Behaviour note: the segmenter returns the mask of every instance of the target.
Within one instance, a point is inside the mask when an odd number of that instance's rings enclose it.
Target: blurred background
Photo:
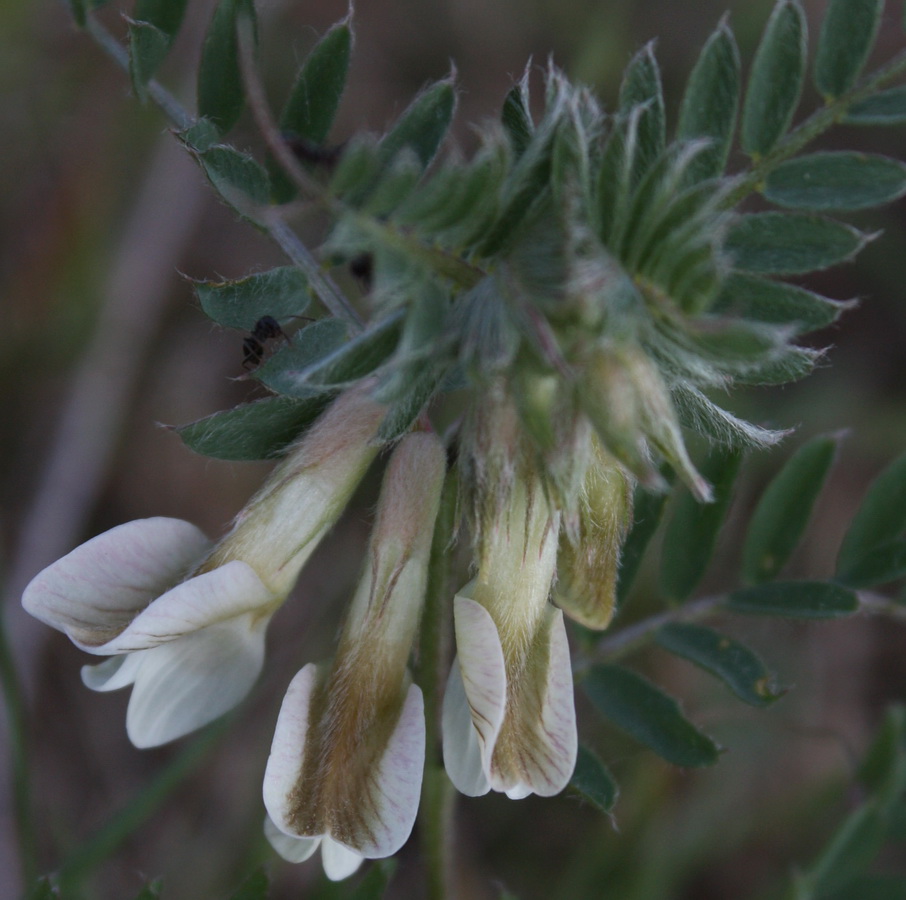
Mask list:
[[[163,424],[185,423],[259,394],[242,376],[242,333],[219,330],[201,313],[185,278],[230,279],[284,262],[278,250],[216,201],[169,133],[162,115],[132,98],[127,78],[52,0],[5,0],[0,6],[0,504],[0,556],[7,627],[26,697],[40,870],[46,873],[142,791],[187,744],[140,752],[129,746],[123,726],[127,694],[92,695],[78,679],[85,657],[65,639],[20,612],[21,589],[36,572],[86,538],[126,520],[155,515],[186,517],[213,535],[220,534],[268,470],[267,464],[218,462],[194,455]],[[759,650],[791,692],[768,712],[748,710],[708,677],[656,649],[631,661],[682,701],[689,717],[730,750],[712,771],[679,771],[580,712],[582,736],[611,767],[623,791],[612,820],[571,798],[511,800],[495,796],[458,802],[456,876],[462,898],[604,898],[608,900],[713,900],[775,897],[796,863],[809,860],[854,799],[845,788],[886,704],[906,694],[906,628],[891,622],[863,618],[819,625],[734,620],[721,625]],[[747,71],[771,0],[432,0],[358,0],[352,76],[333,137],[386,127],[424,83],[456,69],[462,94],[454,137],[466,153],[475,143],[470,123],[496,117],[506,92],[527,64],[552,60],[613,105],[623,68],[635,51],[655,36],[671,115],[698,51],[727,9]],[[85,897],[133,898],[147,878],[162,876],[166,900],[225,897],[260,861],[269,859],[274,899],[323,896],[319,863],[292,866],[275,860],[262,842],[260,782],[283,690],[301,664],[328,656],[366,537],[377,480],[372,479],[318,553],[274,626],[267,672],[226,733],[180,786],[98,870]],[[830,349],[824,364],[803,384],[738,394],[733,409],[764,424],[800,429],[777,451],[749,459],[706,591],[735,585],[740,528],[767,479],[798,444],[816,433],[850,429],[807,541],[793,560],[792,575],[827,576],[843,531],[870,479],[906,445],[905,204],[850,219],[880,236],[858,258],[810,283],[830,297],[863,301],[835,327],[808,340]],[[343,0],[260,1],[263,76],[278,107],[305,52],[347,10]],[[187,22],[160,78],[191,108],[199,45],[214,3],[192,0]],[[0,897],[18,896],[18,863],[7,778],[0,794]],[[904,131],[839,129],[825,144],[906,156]],[[422,872],[416,835],[404,851],[389,897],[418,898]],[[875,57],[885,59],[904,46],[900,4],[889,4]],[[622,622],[652,610],[654,546]],[[241,146],[258,146],[246,119],[233,140]],[[825,4],[805,0],[814,36]],[[106,9],[102,19],[121,36],[120,9]],[[819,102],[812,89],[802,101],[806,113]]]

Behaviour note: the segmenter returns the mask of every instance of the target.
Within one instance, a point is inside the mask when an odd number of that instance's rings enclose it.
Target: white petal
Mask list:
[[[264,832],[267,839],[275,851],[284,859],[293,863],[300,863],[305,861],[313,855],[321,842],[321,838],[302,838],[288,835],[278,829],[269,816],[265,816]]]
[[[475,730],[484,773],[489,774],[493,753],[504,719],[507,703],[507,682],[505,661],[496,625],[487,610],[477,602],[460,594],[454,599],[454,624],[459,666],[464,690],[470,710],[472,724]]]
[[[516,786],[508,789],[505,792],[508,798],[516,800],[523,799],[534,792],[532,788],[524,784],[520,784]]]
[[[364,818],[373,840],[362,842],[356,849],[367,858],[383,858],[395,854],[409,838],[417,816],[425,756],[425,727],[423,698],[420,688],[413,684],[409,686],[398,721],[374,774],[368,781]]]
[[[132,685],[141,666],[142,652],[128,654],[112,657],[96,665],[87,665],[82,667],[81,674],[83,682],[90,689],[103,692],[115,690]]]
[[[490,790],[490,783],[483,767],[476,729],[474,728],[457,658],[453,662],[444,694],[442,720],[443,755],[446,772],[457,790],[467,796],[482,796]]]
[[[507,742],[511,756],[496,757],[490,772],[491,787],[516,799],[533,792],[541,796],[553,796],[565,788],[574,770],[578,744],[570,658],[562,611],[548,607],[545,616],[543,639],[532,650],[535,659],[528,659],[519,684],[511,686],[511,696],[506,727],[513,730]],[[518,752],[513,749],[513,743],[518,744]]]
[[[142,612],[116,637],[104,644],[82,648],[98,654],[116,654],[151,648],[205,628],[250,613],[263,610],[274,603],[274,596],[248,564],[235,560],[180,584],[160,596]]]
[[[132,521],[114,528],[86,542],[38,574],[25,589],[22,604],[30,614],[65,633],[81,644],[101,644],[120,630],[152,600],[184,576],[210,549],[211,543],[197,527],[182,520],[160,517]]]
[[[308,663],[290,684],[279,715],[265,774],[263,791],[265,806],[278,829],[289,835],[295,834],[299,798],[304,789],[312,792],[325,806],[312,811],[314,822],[321,822],[325,839],[342,834],[348,849],[365,858],[380,858],[392,855],[407,841],[415,822],[420,796],[425,750],[425,729],[422,690],[410,684],[394,729],[373,766],[363,771],[360,760],[336,760],[330,753],[358,753],[358,747],[331,745],[329,733],[317,752],[330,761],[329,771],[349,773],[349,779],[329,782],[323,792],[313,790],[317,785],[301,785],[299,780],[308,748],[306,742],[312,724],[309,720],[312,695],[326,669]],[[365,709],[360,713],[366,720],[373,716],[373,710]],[[363,751],[368,751],[367,741],[360,746]]]
[[[318,681],[318,666],[310,662],[298,672],[289,685],[278,716],[270,753],[266,766],[263,785],[263,797],[266,810],[276,827],[284,833],[293,836],[291,820],[290,799],[301,770],[308,727],[311,695]]]
[[[322,863],[326,876],[333,881],[340,881],[353,874],[359,867],[364,859],[361,855],[326,836],[322,841]]]
[[[133,744],[140,748],[156,746],[177,738],[214,720],[240,702],[250,690],[263,664],[266,619],[253,623],[248,616],[198,631],[141,653],[141,666],[137,674],[127,713],[127,732]]]

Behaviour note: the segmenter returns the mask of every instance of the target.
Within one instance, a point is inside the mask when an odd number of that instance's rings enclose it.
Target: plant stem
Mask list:
[[[897,77],[906,72],[906,50],[895,56],[868,77],[857,87],[839,97],[833,99],[824,107],[815,112],[778,142],[777,146],[765,156],[755,160],[751,169],[740,177],[724,199],[723,206],[727,209],[732,209],[747,196],[760,188],[766,176],[779,164],[794,155],[834,125],[840,123],[853,105],[869,97]]]
[[[283,251],[291,261],[304,272],[317,296],[332,315],[350,322],[357,331],[363,328],[362,320],[344,295],[328,275],[323,272],[311,253],[282,219],[268,208],[269,214],[257,215],[253,219]],[[155,80],[151,80],[147,86],[148,94],[178,131],[184,131],[193,125],[195,120],[173,96]],[[129,72],[129,56],[127,51],[113,35],[90,14],[86,20],[86,31],[96,42],[125,72]]]
[[[450,638],[447,617],[447,603],[450,569],[450,546],[454,532],[457,488],[455,475],[449,474],[445,484],[433,540],[426,602],[422,620],[419,651],[418,680],[424,695],[426,726],[426,760],[419,816],[420,834],[427,874],[427,897],[431,900],[444,900],[449,894],[453,801],[452,786],[447,778],[440,760],[440,728],[442,693]]]
[[[724,610],[730,594],[718,594],[697,599],[645,618],[601,639],[587,656],[576,659],[574,666],[574,678],[579,681],[595,663],[603,660],[614,661],[645,647],[653,637],[655,632],[663,626],[675,622],[695,622],[709,617]],[[859,612],[876,615],[884,615],[906,622],[906,606],[881,595],[866,591],[858,591],[856,595],[859,603]]]
[[[0,684],[3,692],[7,723],[11,761],[10,774],[12,785],[15,828],[17,833],[22,880],[26,890],[30,890],[37,876],[35,832],[32,810],[27,744],[27,723],[20,682],[17,676],[3,618],[0,615]]]

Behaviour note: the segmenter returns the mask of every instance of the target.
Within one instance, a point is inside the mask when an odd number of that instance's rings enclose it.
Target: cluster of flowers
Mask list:
[[[262,668],[266,625],[289,594],[303,565],[342,511],[379,449],[375,436],[387,409],[371,399],[369,385],[361,384],[339,396],[282,461],[217,545],[188,522],[167,518],[144,519],[121,525],[83,544],[36,576],[22,596],[26,611],[63,632],[81,649],[110,659],[82,670],[85,685],[100,692],[132,685],[126,725],[131,742],[142,749],[173,740],[225,713],[247,694]],[[366,859],[393,855],[408,839],[417,814],[425,755],[423,695],[406,668],[425,598],[430,550],[447,466],[441,440],[426,429],[400,439],[388,460],[365,564],[332,661],[306,665],[290,683],[279,715],[264,778],[265,830],[274,848],[289,861],[305,861],[320,845],[325,872],[333,879],[347,877]],[[572,677],[562,610],[550,602],[560,555],[562,571],[556,594],[558,604],[587,624],[602,626],[609,617],[616,558],[627,511],[625,481],[602,476],[601,465],[589,465],[584,505],[622,513],[586,516],[571,540],[541,479],[526,474],[503,441],[508,419],[495,413],[486,415],[488,452],[473,457],[482,481],[477,575],[453,600],[456,652],[443,703],[443,748],[446,770],[457,789],[473,797],[494,789],[515,798],[559,793],[572,775],[577,749]],[[590,582],[601,602],[588,601]]]

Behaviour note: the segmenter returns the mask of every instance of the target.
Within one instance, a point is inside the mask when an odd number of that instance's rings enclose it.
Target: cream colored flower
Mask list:
[[[270,818],[265,831],[277,851],[287,859],[302,861],[320,847],[327,876],[336,880],[354,872],[363,858],[379,858],[393,855],[408,839],[417,814],[425,752],[425,727],[422,694],[409,675],[407,663],[425,594],[429,556],[446,463],[443,448],[435,436],[420,432],[406,436],[392,454],[384,481],[365,568],[353,599],[333,663],[305,666],[291,682],[279,715],[264,781],[264,801]]]
[[[385,411],[361,387],[339,397],[288,455],[238,517],[231,531],[216,546],[195,526],[179,519],[153,518],[128,522],[88,541],[40,573],[26,588],[22,601],[26,611],[68,635],[76,645],[90,653],[112,657],[101,664],[82,668],[86,686],[102,691],[133,685],[127,716],[127,733],[137,747],[151,747],[173,740],[217,718],[247,695],[263,664],[265,628],[290,591],[305,561],[338,517],[378,449],[371,443]]]
[[[546,797],[562,791],[572,774],[578,750],[570,659],[562,612],[548,602],[555,571],[560,515],[551,509],[538,482],[528,484],[516,477],[484,530],[477,578],[454,599],[454,618],[457,655],[448,680],[443,707],[443,749],[446,771],[458,790],[473,797],[494,789],[517,799],[535,793]]]

